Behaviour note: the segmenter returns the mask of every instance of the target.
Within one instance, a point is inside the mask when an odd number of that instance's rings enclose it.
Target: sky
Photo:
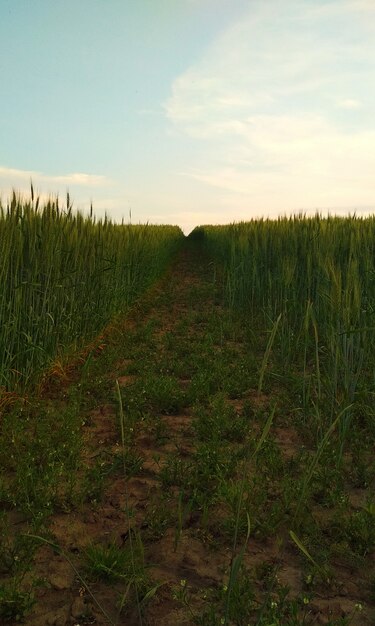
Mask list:
[[[58,194],[63,203],[68,190],[76,208],[87,212],[91,202],[98,218],[106,213],[114,220],[178,224],[187,233],[199,224],[215,224],[295,213],[299,211],[364,214],[375,211],[375,0],[63,0],[0,0],[0,196],[4,205],[12,189],[28,196],[31,182],[42,198]]]

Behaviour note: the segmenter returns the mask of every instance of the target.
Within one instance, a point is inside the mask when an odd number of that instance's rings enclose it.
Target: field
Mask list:
[[[0,437],[0,623],[36,626],[99,624],[166,626],[306,626],[315,624],[369,626],[375,623],[375,453],[375,219],[303,217],[238,224],[224,227],[201,226],[185,239],[179,228],[121,225],[81,217],[72,211],[69,200],[62,209],[55,200],[41,208],[33,197],[28,203],[15,196],[0,218],[0,238],[2,254]]]

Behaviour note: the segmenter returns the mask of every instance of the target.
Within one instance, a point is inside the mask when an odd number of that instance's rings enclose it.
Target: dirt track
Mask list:
[[[276,397],[272,393],[256,394],[256,383],[261,353],[258,343],[251,347],[251,333],[242,323],[232,319],[223,307],[214,280],[214,268],[194,244],[189,244],[163,279],[144,296],[128,318],[112,326],[104,336],[81,385],[87,397],[82,404],[82,482],[89,468],[100,482],[80,504],[52,514],[49,521],[50,538],[66,552],[87,582],[91,591],[115,623],[131,626],[141,622],[134,598],[119,616],[117,607],[127,585],[120,578],[106,583],[91,576],[82,566],[82,556],[90,543],[128,549],[130,532],[134,542],[137,534],[142,542],[149,588],[160,585],[142,610],[143,623],[152,626],[187,626],[195,623],[220,624],[202,617],[210,603],[218,605],[228,582],[233,531],[233,514],[230,505],[236,491],[233,485],[239,481],[246,420],[250,440],[256,441]],[[290,601],[298,597],[299,612],[306,615],[306,622],[274,622],[278,623],[345,624],[339,620],[353,615],[352,626],[371,625],[370,608],[355,614],[355,603],[369,606],[366,571],[362,579],[352,564],[337,560],[335,584],[318,583],[313,593],[305,586],[306,561],[289,537],[287,517],[267,529],[267,513],[271,517],[273,500],[280,498],[277,488],[277,472],[287,472],[300,452],[301,435],[284,416],[277,416],[271,432],[270,462],[277,468],[252,483],[260,503],[263,480],[269,501],[258,505],[265,515],[251,519],[252,531],[244,561],[254,596],[248,618],[230,624],[255,624],[263,604],[269,612],[269,600],[280,602],[280,589],[289,588]],[[46,545],[37,552],[36,572],[48,582],[37,591],[37,602],[25,622],[31,626],[108,623],[63,555]],[[121,389],[124,406],[125,448],[132,453],[125,474],[121,465],[122,452],[116,379]],[[46,393],[46,402],[60,402],[64,388],[58,383]],[[214,418],[226,420],[215,443],[210,439]],[[226,466],[227,457],[238,460],[236,468]],[[223,471],[220,485],[213,471]],[[262,464],[250,471],[262,472]],[[250,518],[252,496],[248,497]],[[246,528],[239,543],[245,540]]]

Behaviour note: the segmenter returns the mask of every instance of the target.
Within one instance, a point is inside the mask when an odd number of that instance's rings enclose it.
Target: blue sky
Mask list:
[[[220,223],[299,211],[329,210],[343,214],[348,211],[367,212],[375,208],[375,1],[367,0],[149,0],[0,0],[0,191],[4,202],[12,188],[27,193],[31,179],[42,196],[57,193],[63,198],[68,189],[77,207],[86,210],[92,201],[99,217],[105,211],[114,219],[128,218],[130,208],[134,222],[177,223],[187,232],[200,223]]]

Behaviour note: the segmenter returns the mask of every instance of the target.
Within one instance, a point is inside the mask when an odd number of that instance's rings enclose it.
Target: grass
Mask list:
[[[362,222],[314,219],[202,229],[197,240],[187,240],[162,281],[143,296],[127,317],[119,317],[77,365],[69,382],[61,379],[18,398],[3,411],[0,432],[0,497],[4,512],[1,521],[0,616],[14,624],[23,619],[36,626],[44,603],[56,612],[60,596],[52,584],[64,561],[73,568],[75,582],[65,582],[72,598],[82,593],[82,615],[99,623],[161,623],[173,617],[175,624],[309,626],[322,621],[333,626],[371,626],[374,612],[374,576],[371,569],[374,540],[374,466],[373,371],[370,325],[371,277],[370,241],[362,242]],[[359,271],[361,290],[354,284]],[[333,296],[339,311],[333,311]]]

